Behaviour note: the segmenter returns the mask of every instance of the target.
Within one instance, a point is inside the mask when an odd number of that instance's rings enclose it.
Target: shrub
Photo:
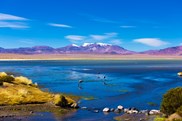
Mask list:
[[[55,94],[54,103],[56,106],[67,107],[68,106],[68,102],[64,96],[57,94],[56,96]]]
[[[166,121],[166,118],[158,116],[156,117],[155,117],[154,121]]]
[[[0,72],[0,77],[3,77],[8,75],[4,72]]]
[[[12,76],[6,75],[8,76],[0,76],[0,85],[4,84],[3,83],[3,82],[7,82],[10,83],[14,81],[14,78]]]
[[[15,77],[15,82],[20,84],[31,85],[32,84],[32,80],[29,80],[28,78],[21,76],[17,77]]]
[[[182,117],[182,106],[181,106],[177,109],[177,113]]]
[[[174,88],[170,90],[165,94],[164,93],[161,105],[161,112],[162,112],[169,116],[170,115],[176,112],[179,107],[182,106],[182,87],[176,87],[178,88]],[[181,109],[180,107],[179,111]]]

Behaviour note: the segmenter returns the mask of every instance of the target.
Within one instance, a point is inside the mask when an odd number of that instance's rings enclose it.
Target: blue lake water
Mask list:
[[[81,61],[0,61],[0,71],[11,72],[15,73],[17,75],[22,75],[27,77],[33,80],[33,82],[38,82],[39,85],[43,87],[43,89],[47,89],[52,92],[73,94],[88,97],[94,97],[94,100],[80,100],[80,107],[85,106],[91,108],[97,108],[102,110],[104,107],[115,108],[119,105],[123,105],[125,107],[135,107],[141,109],[160,109],[160,102],[164,93],[171,88],[179,86],[182,86],[182,78],[178,77],[177,73],[182,70],[182,61],[161,61],[117,61],[86,61]],[[114,116],[118,116],[119,115],[114,113],[104,114],[101,110],[98,114],[91,111],[83,110],[79,109],[76,113],[61,120],[67,121],[71,121],[75,120],[82,121],[96,121],[94,120],[112,121]],[[53,121],[56,120],[52,114],[47,114],[45,115],[50,118],[48,119]],[[83,82],[78,86],[78,80],[83,80]],[[155,106],[148,105],[149,102],[155,103]],[[34,117],[33,120],[39,119]]]

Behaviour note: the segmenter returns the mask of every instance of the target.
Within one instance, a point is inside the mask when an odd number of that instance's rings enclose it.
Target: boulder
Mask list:
[[[131,110],[133,111],[131,112],[136,114],[140,112],[137,110]]]
[[[149,111],[149,115],[153,115],[160,114],[160,110],[153,110],[155,109]]]
[[[110,110],[110,109],[106,107],[106,108],[103,109],[103,112],[109,112]]]
[[[124,113],[126,113],[130,110],[129,109],[125,108],[124,111]]]
[[[73,103],[72,105],[71,103],[71,108],[79,108],[79,107],[77,103]]]
[[[178,74],[177,72],[178,76],[182,76],[182,72],[178,72]]]
[[[115,109],[114,111],[115,113],[119,113],[122,112],[118,109]]]
[[[149,112],[148,110],[141,110],[139,113],[145,114]]]
[[[117,109],[122,110],[124,109],[124,107],[120,105],[117,107]]]
[[[99,113],[99,110],[93,110],[94,113]]]
[[[116,109],[112,108],[110,110],[111,112],[115,112],[113,111]]]
[[[129,110],[124,112],[127,112],[125,113],[132,114],[136,114],[140,112],[136,110]]]

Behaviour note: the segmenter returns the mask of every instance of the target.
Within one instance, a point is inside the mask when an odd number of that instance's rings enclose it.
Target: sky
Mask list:
[[[182,0],[0,0],[0,47],[7,48],[29,47],[36,46],[49,46],[57,48],[72,44],[82,45],[84,43],[107,43],[121,46],[129,50],[137,51],[141,51],[159,49],[169,47],[182,45]]]

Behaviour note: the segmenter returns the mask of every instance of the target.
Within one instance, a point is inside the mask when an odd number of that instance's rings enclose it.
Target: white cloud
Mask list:
[[[90,35],[91,39],[96,40],[103,40],[107,38],[105,35]]]
[[[8,22],[0,21],[0,28],[12,28],[21,29],[28,28],[30,27],[25,24],[26,23],[18,22]]]
[[[109,33],[105,33],[106,36],[111,37],[115,37],[119,34],[115,32],[111,32]]]
[[[124,25],[126,26],[120,26],[120,28],[127,28],[125,29],[130,28],[136,28],[136,26],[130,26]]]
[[[109,42],[112,44],[117,45],[121,45],[122,44],[122,40],[120,39],[114,39]]]
[[[101,34],[92,34],[87,36],[73,35],[68,35],[64,37],[73,43],[81,44],[82,43],[97,43],[102,42],[100,43],[104,42],[113,44],[118,45],[120,45],[122,42],[120,38],[119,40],[118,33],[112,32],[108,33],[106,33],[99,35]]]
[[[74,41],[84,40],[86,37],[85,36],[75,35],[69,35],[64,37],[69,40]]]
[[[150,46],[155,47],[157,47],[162,46],[170,43],[163,41],[158,38],[139,38],[141,39],[136,39],[132,41],[139,43]]]
[[[113,32],[109,33],[106,33],[102,35],[90,35],[90,39],[97,40],[99,41],[109,39],[117,36],[117,33]]]
[[[21,17],[8,14],[0,13],[0,20],[28,20],[28,19]]]
[[[29,26],[27,26],[25,22],[23,22],[28,20],[28,19],[21,17],[13,15],[8,14],[0,13],[0,28],[11,28],[20,29],[29,28]]]
[[[52,23],[47,24],[54,27],[67,28],[72,28],[72,26],[64,24],[60,24]]]

